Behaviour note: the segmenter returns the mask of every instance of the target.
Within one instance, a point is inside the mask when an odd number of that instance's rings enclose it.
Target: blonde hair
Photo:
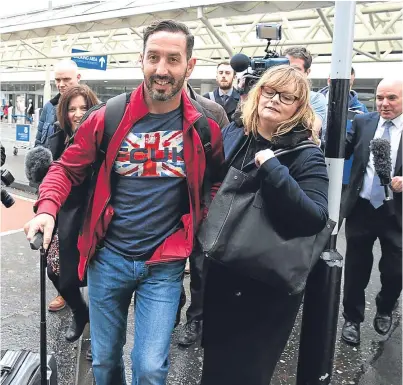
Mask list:
[[[316,132],[313,129],[313,124],[315,119],[315,115],[310,105],[310,90],[309,83],[306,76],[291,66],[285,65],[273,67],[267,70],[248,94],[246,101],[242,103],[242,118],[246,134],[252,133],[256,136],[258,131],[259,125],[258,106],[261,95],[261,87],[266,86],[278,90],[283,88],[291,84],[295,85],[296,90],[294,94],[298,99],[294,102],[299,104],[297,111],[290,119],[286,120],[279,125],[273,136],[280,136],[289,132],[295,127],[299,125],[303,126],[305,130],[309,131],[313,141],[318,144],[319,142]]]

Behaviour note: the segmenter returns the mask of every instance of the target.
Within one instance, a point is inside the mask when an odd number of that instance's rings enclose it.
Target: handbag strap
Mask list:
[[[274,154],[276,157],[287,154],[307,148],[317,148],[321,150],[322,151],[319,146],[318,146],[308,139],[297,144],[297,146],[290,148],[279,149],[274,151]]]

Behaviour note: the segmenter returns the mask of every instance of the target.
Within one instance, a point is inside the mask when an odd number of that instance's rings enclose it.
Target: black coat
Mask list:
[[[61,289],[67,289],[73,286],[86,286],[86,281],[81,282],[78,277],[79,252],[77,246],[78,237],[84,215],[89,186],[88,178],[83,184],[77,186],[73,186],[69,195],[66,201],[59,211],[57,218],[57,226],[59,238],[60,285]],[[61,156],[66,147],[66,138],[65,134],[58,126],[57,121],[55,124],[56,132],[48,138],[48,146],[53,155],[53,159],[56,160]]]
[[[348,218],[357,202],[363,183],[367,165],[370,157],[370,142],[374,137],[379,121],[379,113],[375,112],[362,115],[356,115],[352,125],[351,131],[347,135],[345,147],[345,155],[348,160],[354,153],[354,158],[351,171],[350,182],[348,189],[343,193],[341,214],[342,218]],[[402,193],[393,193],[394,210],[393,214],[397,221],[398,225],[402,228]],[[401,138],[399,147],[393,176],[402,176],[402,138]]]
[[[286,344],[295,321],[303,293],[292,296],[274,289],[268,285],[228,270],[209,261],[207,271],[204,304],[204,324],[203,331],[204,365],[201,385],[268,385],[278,360]],[[327,170],[323,153],[318,147],[306,149],[268,160],[261,166],[263,194],[269,205],[271,219],[284,223],[284,233],[292,236],[308,236],[320,232],[324,227],[328,218],[327,204],[328,184]],[[232,122],[223,132],[224,148],[227,168],[235,162],[238,151],[248,139],[240,127]],[[272,149],[290,147],[307,138],[307,131],[298,131],[281,137],[272,144]]]
[[[240,94],[234,87],[231,95],[228,99],[224,106],[224,104],[221,97],[220,97],[218,88],[217,88],[213,91],[214,99],[211,98],[209,93],[204,94],[203,96],[209,99],[214,101],[223,107],[227,115],[229,121],[232,123],[233,119],[232,117],[236,109],[240,99]]]

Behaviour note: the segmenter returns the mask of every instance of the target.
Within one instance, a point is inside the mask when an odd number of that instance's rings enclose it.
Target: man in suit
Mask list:
[[[343,304],[345,321],[342,331],[342,339],[349,344],[356,345],[360,343],[360,323],[364,321],[365,299],[365,290],[370,278],[373,262],[372,248],[376,239],[380,241],[382,253],[379,265],[381,285],[381,289],[376,298],[377,310],[373,325],[378,334],[386,335],[392,326],[392,312],[400,295],[402,287],[402,128],[403,124],[402,109],[402,81],[384,79],[379,83],[376,93],[376,102],[377,112],[355,116],[351,130],[347,135],[345,152],[347,160],[354,152],[354,157],[349,188],[344,192],[342,202],[342,218],[346,218],[346,235],[347,245],[345,261],[344,294]],[[375,138],[383,138],[389,140],[391,144],[392,176],[390,187],[393,193],[393,201],[384,204],[385,195],[384,190],[374,169],[373,156],[370,152],[370,141]]]
[[[218,86],[214,91],[204,94],[203,96],[209,99],[214,101],[222,106],[226,112],[229,121],[232,122],[232,116],[234,113],[238,104],[240,98],[240,94],[233,86],[233,82],[236,74],[228,62],[222,62],[218,64],[217,69],[216,79]]]

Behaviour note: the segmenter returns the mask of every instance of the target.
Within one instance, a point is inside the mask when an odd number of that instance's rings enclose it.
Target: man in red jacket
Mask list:
[[[123,118],[110,142],[104,163],[100,169],[92,203],[84,220],[83,230],[78,245],[80,252],[79,276],[83,277],[87,268],[93,362],[93,371],[97,385],[126,385],[122,355],[126,337],[127,315],[133,292],[136,291],[135,326],[134,347],[131,355],[132,361],[133,382],[140,385],[162,385],[166,383],[170,341],[178,306],[185,263],[193,248],[194,236],[203,215],[202,198],[202,186],[206,163],[203,145],[193,125],[201,116],[183,89],[183,82],[191,73],[195,64],[192,54],[194,39],[185,25],[169,20],[155,23],[145,29],[143,53],[140,58],[145,81],[131,96]],[[36,217],[25,226],[28,240],[38,231],[44,231],[44,248],[48,247],[58,210],[70,192],[71,186],[82,183],[90,166],[96,159],[103,136],[105,106],[100,106],[89,115],[77,131],[73,142],[60,159],[52,165],[40,188]],[[213,169],[219,169],[224,161],[220,128],[214,120],[208,118],[211,135]]]

